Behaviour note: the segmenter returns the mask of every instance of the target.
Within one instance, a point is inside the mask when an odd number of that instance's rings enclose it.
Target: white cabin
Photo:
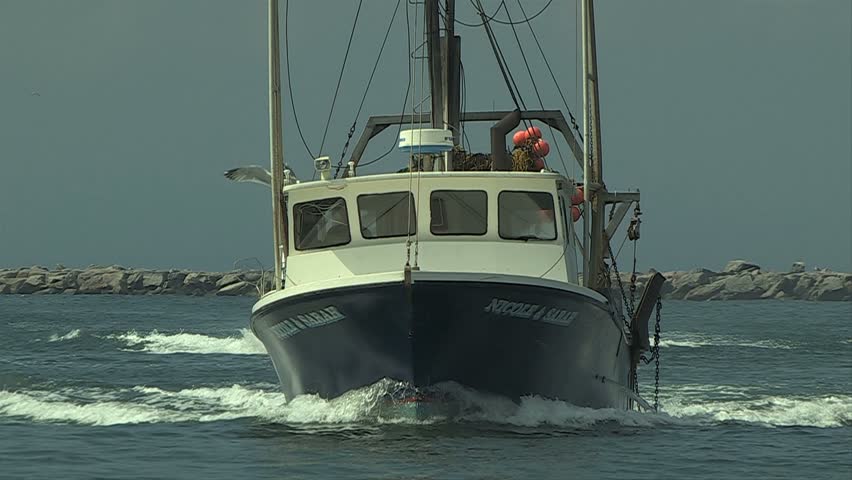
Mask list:
[[[578,284],[577,252],[581,252],[571,213],[571,197],[575,189],[574,182],[559,174],[547,172],[483,172],[449,171],[382,174],[291,184],[284,187],[287,222],[287,247],[285,287],[303,287],[312,283],[375,274],[402,272],[407,260],[422,271],[518,275]]]

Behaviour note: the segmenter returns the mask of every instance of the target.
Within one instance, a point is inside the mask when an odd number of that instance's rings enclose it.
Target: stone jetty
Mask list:
[[[94,265],[83,269],[73,269],[60,266],[50,269],[40,266],[26,267],[14,269],[0,269],[0,294],[71,294],[153,295],[166,294],[203,296],[208,295],[231,296],[252,295],[257,296],[262,286],[268,290],[271,283],[271,276],[268,271],[265,276],[265,287],[261,281],[261,271],[203,272],[180,270],[158,270],[127,268],[115,265],[106,267]]]
[[[852,274],[823,270],[805,271],[804,264],[795,262],[789,272],[775,272],[762,270],[760,266],[743,260],[735,260],[728,263],[720,273],[702,268],[686,271],[661,272],[667,280],[662,289],[663,299],[692,300],[735,300],[788,299],[818,301],[852,301]],[[637,274],[637,296],[641,294],[645,284],[655,272]],[[630,274],[622,272],[622,279],[627,290]]]
[[[81,270],[59,266],[48,268],[38,266],[0,269],[0,294],[91,294],[146,295],[169,294],[178,295],[257,296],[261,290],[269,290],[272,276],[267,271],[262,280],[260,271],[202,272],[182,270],[157,270],[94,265]],[[685,271],[660,272],[668,279],[662,290],[664,299],[703,300],[731,300],[792,299],[818,301],[852,301],[852,274],[822,270],[806,271],[805,266],[797,261],[788,272],[763,271],[760,266],[743,260],[736,260],[728,263],[720,273],[703,268]],[[655,271],[637,273],[637,295],[641,294],[645,284]],[[622,272],[621,276],[625,290],[629,288],[630,273]]]

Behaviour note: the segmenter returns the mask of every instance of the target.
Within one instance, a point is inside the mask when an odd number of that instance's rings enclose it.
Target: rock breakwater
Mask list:
[[[0,294],[92,294],[147,295],[166,294],[202,296],[207,295],[232,296],[245,295],[258,295],[262,287],[268,290],[271,283],[271,277],[267,271],[264,279],[265,285],[261,281],[261,271],[199,272],[181,270],[166,270],[132,269],[119,266],[102,267],[94,265],[84,269],[70,269],[59,266],[52,269],[38,266],[13,269],[0,269]]]
[[[271,276],[268,271],[263,277],[259,271],[201,272],[182,270],[165,270],[135,269],[118,266],[93,266],[83,269],[71,269],[60,266],[50,269],[38,266],[0,269],[0,294],[96,294],[141,295],[171,294],[178,295],[257,296],[260,292],[270,290]],[[789,272],[769,272],[752,263],[737,260],[730,262],[720,273],[705,269],[684,271],[661,272],[667,279],[662,291],[664,299],[715,300],[795,299],[817,301],[852,301],[852,274],[822,270],[807,271],[797,262]],[[636,274],[637,297],[655,271]],[[630,273],[622,272],[621,277],[625,290],[629,289]]]
[[[686,271],[661,272],[667,280],[662,289],[663,299],[694,300],[734,300],[789,299],[819,301],[852,301],[852,274],[825,270],[805,271],[801,262],[795,263],[789,272],[779,272],[763,271],[759,265],[740,260],[735,260],[728,263],[721,273],[702,268]],[[637,296],[640,295],[645,285],[655,272],[637,274]],[[622,272],[621,276],[626,290],[631,274]]]

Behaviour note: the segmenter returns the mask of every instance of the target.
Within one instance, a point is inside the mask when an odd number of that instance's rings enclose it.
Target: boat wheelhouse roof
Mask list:
[[[416,189],[416,182],[426,180],[431,184],[443,182],[459,185],[466,181],[470,181],[472,186],[482,186],[484,182],[496,188],[501,186],[514,188],[521,184],[528,185],[539,185],[544,186],[548,182],[561,181],[571,185],[571,180],[560,173],[547,171],[537,172],[503,171],[445,171],[433,172],[429,171],[419,172],[409,172],[370,174],[325,180],[302,181],[286,185],[283,190],[287,194],[306,191],[310,189],[344,187],[348,185],[357,186],[364,188],[375,187],[378,182],[394,184],[401,180],[413,179],[412,189]]]

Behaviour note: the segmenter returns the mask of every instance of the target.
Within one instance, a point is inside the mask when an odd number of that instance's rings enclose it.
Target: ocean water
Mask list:
[[[251,298],[80,296],[0,296],[0,478],[222,478],[386,478],[390,479],[473,478],[803,478],[852,479],[852,303],[820,303],[772,301],[694,303],[670,301],[664,303],[660,414],[585,409],[536,397],[524,399],[521,404],[457,388],[465,406],[456,418],[417,422],[377,415],[376,400],[389,381],[368,387],[329,402],[309,395],[288,400],[279,392],[271,361],[247,327]],[[653,367],[640,370],[641,393],[648,399],[653,389]]]

